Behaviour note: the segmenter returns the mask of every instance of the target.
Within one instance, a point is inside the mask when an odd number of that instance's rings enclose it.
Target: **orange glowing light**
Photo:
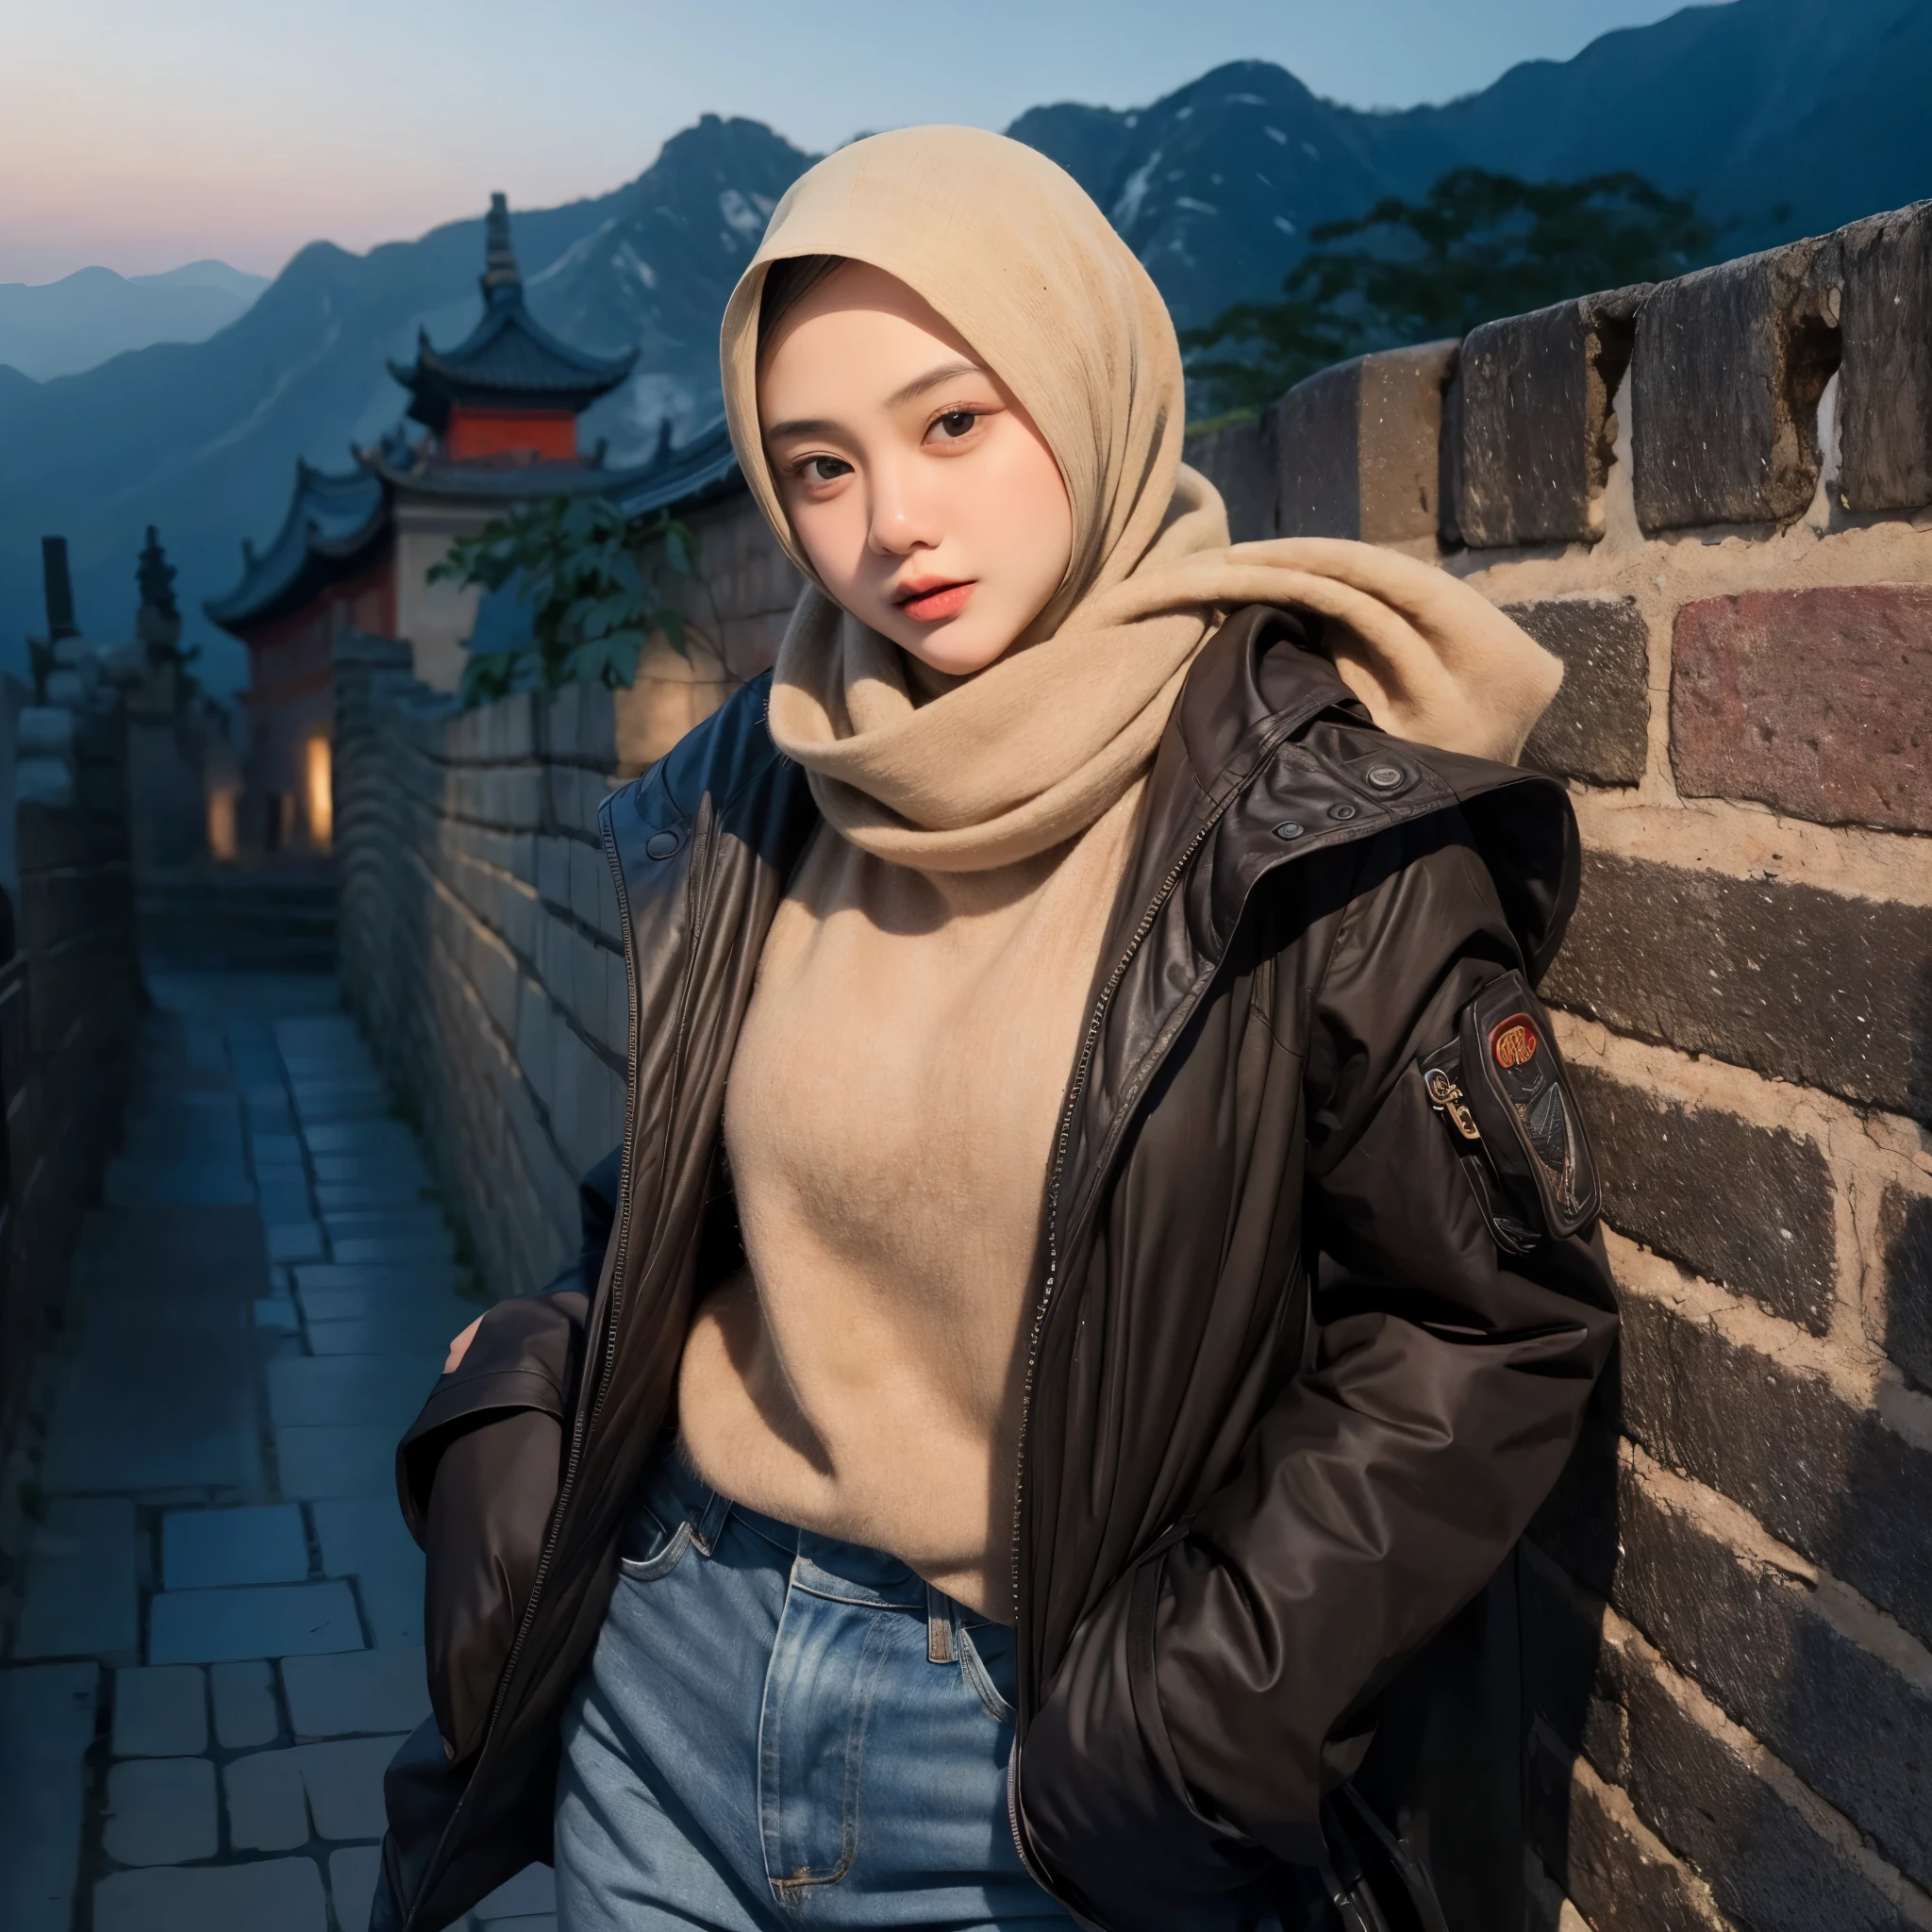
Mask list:
[[[308,823],[310,841],[318,848],[329,847],[332,838],[332,792],[330,742],[325,737],[308,739],[306,747],[306,799]]]

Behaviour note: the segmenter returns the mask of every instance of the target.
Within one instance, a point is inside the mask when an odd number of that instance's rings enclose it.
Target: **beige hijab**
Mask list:
[[[725,311],[720,355],[729,426],[742,471],[783,545],[808,580],[779,653],[770,711],[775,741],[807,769],[822,812],[852,842],[886,859],[933,872],[980,871],[1035,856],[1084,831],[1145,772],[1192,658],[1229,610],[1253,603],[1307,608],[1337,622],[1333,661],[1379,725],[1397,737],[1511,761],[1561,680],[1561,665],[1476,592],[1434,567],[1371,545],[1324,539],[1231,544],[1219,492],[1181,460],[1185,385],[1174,325],[1151,279],[1085,192],[1057,165],[1017,142],[969,127],[928,126],[871,137],[835,153],[807,173],[782,199]],[[824,254],[861,259],[900,278],[949,321],[1027,409],[1058,464],[1071,500],[1075,540],[1063,585],[1019,645],[988,669],[928,696],[897,647],[844,612],[824,593],[791,529],[763,456],[757,408],[758,317],[767,265],[779,258]]]

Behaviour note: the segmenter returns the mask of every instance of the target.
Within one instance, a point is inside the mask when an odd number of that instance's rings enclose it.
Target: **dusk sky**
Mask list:
[[[913,0],[686,0],[675,6],[616,0],[334,0],[320,8],[257,0],[4,0],[0,39],[0,281],[48,281],[95,262],[133,275],[210,256],[271,275],[304,242],[323,237],[358,251],[480,209],[491,188],[506,189],[515,206],[545,206],[606,191],[642,172],[664,139],[707,110],[758,117],[808,149],[822,150],[861,131],[940,119],[1001,127],[1024,108],[1059,99],[1140,106],[1225,59],[1261,57],[1288,67],[1319,93],[1357,106],[1405,106],[1470,92],[1525,58],[1568,58],[1601,32],[1675,12],[1674,0],[985,0],[941,8]]]

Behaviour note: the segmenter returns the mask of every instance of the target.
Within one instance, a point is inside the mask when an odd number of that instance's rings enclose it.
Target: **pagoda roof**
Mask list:
[[[292,498],[280,528],[266,549],[258,552],[244,539],[242,577],[228,592],[203,604],[210,621],[233,630],[268,621],[306,602],[325,583],[340,576],[389,536],[389,494],[380,477],[366,466],[337,474],[325,473],[298,458]]]
[[[526,307],[523,281],[511,245],[506,199],[494,193],[486,226],[486,270],[480,280],[485,311],[468,338],[449,350],[438,351],[422,328],[414,364],[388,363],[391,375],[412,393],[407,415],[440,434],[445,429],[452,405],[570,411],[576,415],[628,378],[637,359],[637,349],[613,357],[593,355],[566,343],[537,322]]]
[[[627,520],[664,511],[682,512],[698,509],[744,487],[725,422],[723,418],[682,447],[672,446],[667,424],[653,457],[643,464],[606,481],[606,491]]]

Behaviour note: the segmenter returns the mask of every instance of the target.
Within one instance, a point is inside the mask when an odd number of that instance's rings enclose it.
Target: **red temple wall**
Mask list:
[[[451,409],[443,440],[447,457],[456,461],[513,455],[528,456],[548,460],[574,460],[577,455],[575,416],[569,411],[488,410],[456,404]]]

